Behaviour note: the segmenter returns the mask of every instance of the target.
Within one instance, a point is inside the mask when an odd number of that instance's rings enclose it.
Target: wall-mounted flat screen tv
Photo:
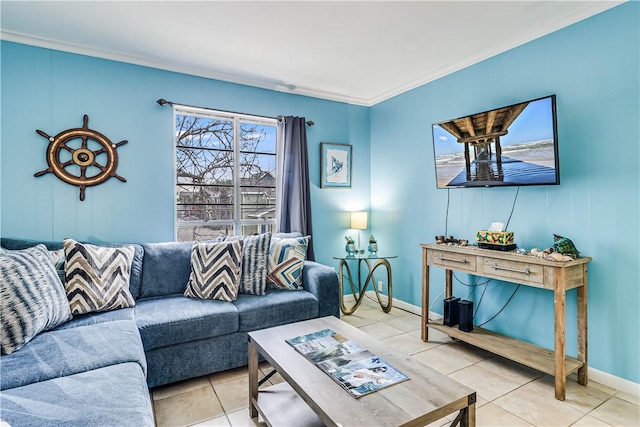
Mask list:
[[[560,183],[555,94],[545,97],[455,119],[433,124],[432,128],[437,188],[446,188],[545,185],[556,185]]]

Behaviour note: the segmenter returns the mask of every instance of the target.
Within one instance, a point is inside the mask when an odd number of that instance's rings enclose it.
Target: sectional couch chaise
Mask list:
[[[54,329],[39,334],[18,351],[0,357],[0,418],[11,425],[76,425],[80,426],[105,425],[132,426],[155,425],[148,388],[246,365],[247,361],[247,332],[255,330],[327,315],[339,316],[339,286],[335,269],[305,260],[302,275],[303,290],[293,291],[270,289],[263,295],[240,294],[233,302],[187,298],[183,294],[190,275],[191,242],[135,244],[129,289],[135,300],[135,307],[80,315]],[[6,249],[17,250],[43,243],[50,250],[62,249],[62,242],[40,242],[2,238],[0,244]]]

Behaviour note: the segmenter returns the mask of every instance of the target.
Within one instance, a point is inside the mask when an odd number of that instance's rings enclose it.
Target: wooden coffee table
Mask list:
[[[459,424],[464,427],[475,427],[475,413],[476,393],[471,389],[391,348],[387,345],[337,318],[329,316],[257,331],[249,332],[249,408],[251,417],[261,415],[269,426],[425,426],[450,414],[459,412],[453,425]],[[379,356],[407,375],[410,379],[356,399],[287,343],[287,339],[324,329],[331,329],[356,342],[362,347]],[[286,381],[263,389],[258,386],[258,354],[262,355]]]

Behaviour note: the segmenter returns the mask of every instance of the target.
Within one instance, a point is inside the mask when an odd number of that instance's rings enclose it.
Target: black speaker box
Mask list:
[[[454,326],[458,324],[459,320],[459,309],[458,304],[461,298],[455,297],[451,297],[444,300],[444,315],[443,324],[447,326]]]
[[[473,302],[466,300],[460,300],[458,304],[459,308],[459,324],[458,329],[465,332],[471,332],[473,329]]]

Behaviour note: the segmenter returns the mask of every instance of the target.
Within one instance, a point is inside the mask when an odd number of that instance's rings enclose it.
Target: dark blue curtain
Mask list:
[[[277,176],[280,190],[277,206],[278,210],[278,232],[299,232],[305,235],[312,236],[307,252],[307,260],[315,260],[313,244],[311,202],[306,127],[306,121],[304,117],[296,117],[288,116],[279,118],[278,123],[279,146],[278,150],[279,156]]]

